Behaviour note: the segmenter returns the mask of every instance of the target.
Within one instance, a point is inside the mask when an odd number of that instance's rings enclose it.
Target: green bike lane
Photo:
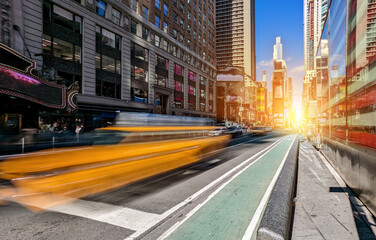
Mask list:
[[[242,239],[248,228],[268,188],[281,165],[296,135],[289,135],[263,155],[255,160],[252,164],[221,189],[205,203],[201,206],[192,215],[188,214],[186,219],[181,222],[168,236],[163,236],[167,239],[192,239],[196,240],[201,239]]]

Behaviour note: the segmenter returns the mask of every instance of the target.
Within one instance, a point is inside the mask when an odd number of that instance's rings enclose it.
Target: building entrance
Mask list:
[[[156,108],[156,113],[159,114],[167,114],[167,110],[168,96],[166,95],[157,93],[156,96],[155,102]]]

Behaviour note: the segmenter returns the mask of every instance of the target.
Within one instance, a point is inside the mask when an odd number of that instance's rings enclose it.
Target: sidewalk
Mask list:
[[[298,168],[297,197],[292,234],[292,239],[342,239],[375,239],[374,235],[366,222],[361,215],[365,215],[363,211],[360,212],[351,203],[349,196],[354,198],[348,191],[344,185],[340,185],[330,170],[331,166],[313,146],[308,142],[300,143]]]

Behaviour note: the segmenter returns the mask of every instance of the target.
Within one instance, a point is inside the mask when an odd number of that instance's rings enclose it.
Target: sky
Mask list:
[[[298,112],[302,105],[302,98],[304,71],[303,19],[303,0],[255,0],[256,7],[255,11],[256,31],[256,79],[260,81],[262,69],[267,71],[268,91],[271,91],[271,80],[273,69],[272,61],[273,55],[273,46],[276,40],[276,37],[280,36],[283,47],[283,58],[285,59],[287,67],[287,76],[292,77],[293,85],[294,105]]]

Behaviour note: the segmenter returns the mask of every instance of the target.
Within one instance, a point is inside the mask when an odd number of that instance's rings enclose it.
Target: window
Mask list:
[[[138,5],[138,1],[136,0],[131,0],[131,10],[134,10],[132,11],[137,12]]]
[[[177,31],[175,30],[173,30],[173,36],[176,40],[177,38]]]
[[[196,31],[194,31],[193,34],[194,39],[196,39]]]
[[[121,59],[115,54],[110,54],[117,52],[115,51],[104,50],[109,47],[113,48],[119,51],[120,54],[120,47],[121,37],[109,31],[98,26],[96,26],[97,38],[97,46],[100,45],[96,52],[95,57],[95,65],[97,70],[96,81],[96,93],[98,96],[102,96],[121,99]]]
[[[166,51],[168,51],[168,42],[164,40],[163,43],[163,49]]]
[[[180,27],[183,28],[184,26],[184,20],[182,19],[180,19]]]
[[[148,20],[148,8],[143,5],[142,8],[142,17],[147,20]]]
[[[194,15],[193,20],[193,24],[196,25],[196,17]]]
[[[106,7],[106,3],[100,0],[97,1],[96,10],[97,14],[101,16],[105,16]]]
[[[156,67],[166,70],[168,70],[168,60],[165,58],[156,54],[155,57],[156,57],[155,61],[156,59]]]
[[[201,8],[199,6],[198,11],[198,16],[201,16]]]
[[[168,24],[165,22],[163,22],[163,31],[166,33],[168,33]]]
[[[187,42],[187,46],[190,50],[190,40],[188,38]]]
[[[168,82],[168,78],[164,76],[156,74],[155,75],[155,84],[159,86],[166,87],[167,87]]]
[[[142,27],[142,38],[146,40],[148,39],[148,29],[144,27]]]
[[[158,9],[160,9],[160,0],[155,0],[155,7]]]
[[[109,72],[113,72],[119,74],[120,74],[120,60],[116,60],[113,58],[109,57],[105,55],[102,55],[102,70],[108,71]]]
[[[187,29],[187,30],[190,35],[191,29],[190,24],[189,26],[188,24]]]
[[[155,35],[155,43],[154,41],[155,45],[155,46],[160,47],[160,37],[157,35]]]
[[[117,10],[113,8],[112,11],[112,21],[118,25],[120,25],[121,14],[120,11]]]
[[[191,71],[189,71],[188,76],[188,80],[191,81],[196,81],[195,77],[195,73]]]
[[[193,2],[193,9],[196,10],[196,4],[197,3]]]
[[[158,27],[159,29],[160,25],[160,18],[157,16],[155,16],[155,23],[156,27]]]
[[[112,98],[116,98],[120,99],[121,98],[120,93],[121,95],[121,84],[117,83],[110,82],[102,80],[96,79],[96,94],[99,96],[103,96]]]
[[[179,81],[176,81],[175,79],[174,84],[174,90],[178,92],[183,92],[183,83]]]
[[[137,22],[133,20],[131,20],[131,32],[135,34],[137,34]]]
[[[204,52],[203,52],[203,57],[204,61],[206,57],[206,53]]]
[[[45,21],[49,21],[50,23],[52,20],[54,24],[58,25],[74,32],[77,33],[81,34],[82,21],[81,17],[77,16],[70,12],[55,5],[51,6],[49,6],[49,8],[45,5],[43,11],[44,19]],[[53,15],[53,18],[51,18],[51,14]],[[52,9],[53,7],[53,11],[52,13]]]
[[[180,39],[179,41],[182,45],[184,41],[184,39],[183,35],[181,35],[180,33]]]
[[[132,42],[131,45],[131,57],[139,59],[143,61],[149,62],[148,61],[148,50]]]
[[[165,4],[163,4],[163,11],[165,16],[168,16],[168,6]]]
[[[148,82],[148,74],[147,70],[146,70],[142,68],[137,66],[131,65],[131,76],[132,80],[140,81],[144,82]]]
[[[179,76],[183,76],[183,67],[177,64],[174,64],[174,73]]]
[[[177,6],[177,0],[173,0],[174,7],[175,6]]]
[[[196,90],[193,86],[189,86],[188,90],[188,94],[194,96],[196,95]]]
[[[120,36],[116,35],[113,33],[109,31],[98,26],[97,25],[96,30],[99,35],[101,39],[101,43],[104,45],[120,50]]]
[[[175,23],[177,23],[177,17],[176,13],[173,13],[174,24]]]
[[[201,35],[200,34],[198,39],[200,44],[201,42]]]
[[[182,3],[180,3],[180,11],[183,12],[184,11],[184,7]]]
[[[61,40],[57,38],[51,38],[50,36],[43,34],[43,54],[46,55],[51,55],[57,58],[58,58],[69,61],[81,63],[81,47],[65,41]]]

